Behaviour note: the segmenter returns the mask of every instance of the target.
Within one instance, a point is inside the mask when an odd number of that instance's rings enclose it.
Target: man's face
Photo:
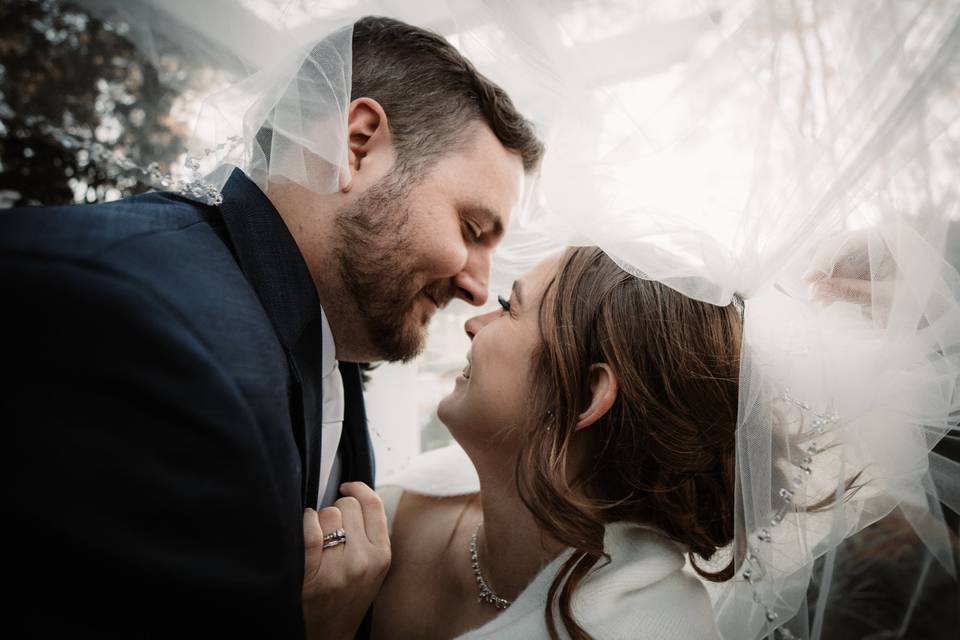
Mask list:
[[[368,339],[382,358],[390,361],[409,360],[423,350],[428,324],[434,313],[456,296],[478,307],[486,303],[492,251],[500,241],[523,188],[522,158],[506,150],[487,127],[477,127],[465,150],[447,153],[415,180],[394,172],[367,189],[359,198],[339,211],[336,218],[339,237],[337,256],[341,278],[363,318]]]

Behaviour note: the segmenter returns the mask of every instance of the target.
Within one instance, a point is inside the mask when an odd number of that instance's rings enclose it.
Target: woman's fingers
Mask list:
[[[303,518],[304,536],[304,546],[305,550],[311,550],[316,547],[322,547],[323,530],[319,522],[318,513],[312,509],[308,508],[304,510]]]
[[[366,542],[367,538],[365,528],[361,507],[358,501],[352,497],[342,497],[335,502],[335,506],[341,511],[343,519],[343,527],[348,537],[348,541],[352,541],[355,543]]]
[[[337,529],[344,528],[344,521],[341,511],[335,506],[331,506],[320,510],[317,514],[318,521],[324,535],[328,535],[332,533]]]
[[[873,282],[866,280],[857,280],[846,278],[825,278],[814,285],[817,297],[826,300],[839,300],[863,305],[871,303]]]
[[[383,504],[381,499],[374,490],[364,483],[360,482],[344,483],[340,489],[341,493],[356,500],[361,510],[365,529],[367,537],[371,543],[377,546],[389,545],[389,531]]]
[[[304,535],[306,544],[322,547],[324,532],[328,535],[340,527],[346,532],[346,542],[323,551],[322,568],[316,560],[317,555],[309,553],[309,546],[305,555],[306,571],[302,593],[304,614],[308,629],[314,629],[318,637],[352,637],[365,612],[376,595],[389,569],[391,556],[389,542],[377,544],[371,542],[365,518],[368,511],[375,531],[382,525],[385,531],[385,519],[382,506],[369,489],[362,485],[359,489],[354,484],[343,487],[345,496],[329,507],[314,513],[310,511],[305,512]],[[339,633],[338,626],[350,633]]]
[[[323,561],[323,532],[318,519],[318,513],[312,509],[304,509],[303,520],[304,542],[304,574],[303,591],[304,597],[311,597],[315,596],[315,590],[312,586],[316,581]]]

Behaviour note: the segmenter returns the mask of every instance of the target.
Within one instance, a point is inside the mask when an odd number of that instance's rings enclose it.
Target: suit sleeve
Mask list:
[[[262,432],[238,388],[174,309],[123,277],[91,265],[5,257],[0,260],[0,296],[7,302],[2,321],[7,378],[3,414],[14,439],[14,478],[7,500],[14,531],[14,575],[7,582],[18,594],[14,613],[19,637],[244,637],[299,638],[304,634],[299,592],[302,579],[302,530],[298,513],[281,513],[275,478],[266,459]]]

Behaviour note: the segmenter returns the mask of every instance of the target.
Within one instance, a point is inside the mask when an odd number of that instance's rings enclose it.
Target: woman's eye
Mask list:
[[[502,295],[498,295],[498,301],[504,311],[509,312],[510,310],[510,302],[503,297]]]

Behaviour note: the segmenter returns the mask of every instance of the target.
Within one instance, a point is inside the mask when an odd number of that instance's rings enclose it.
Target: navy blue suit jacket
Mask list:
[[[278,213],[257,186],[235,170],[219,207],[205,206],[169,194],[153,193],[106,204],[0,211],[0,337],[4,342],[3,420],[12,442],[13,482],[8,491],[7,521],[14,531],[13,572],[5,581],[18,595],[12,613],[20,636],[299,638],[304,634],[301,607],[303,506],[316,506],[321,427],[321,320],[316,291],[302,257]],[[373,462],[365,420],[358,366],[342,363],[346,406],[341,451],[345,479],[373,483]]]

